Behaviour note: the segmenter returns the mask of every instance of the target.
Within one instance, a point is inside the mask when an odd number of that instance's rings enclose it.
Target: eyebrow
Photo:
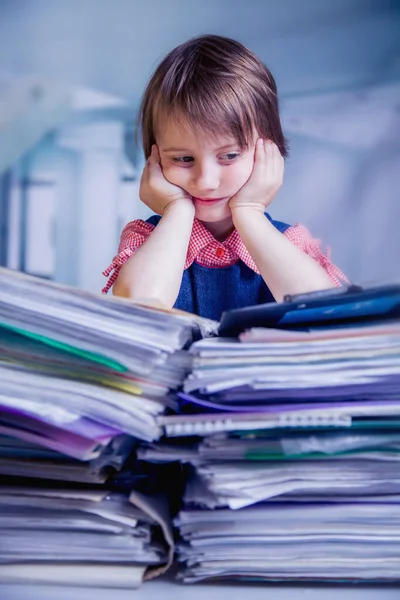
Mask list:
[[[186,149],[174,147],[170,147],[166,148],[160,148],[165,152],[187,152],[190,154],[192,153]],[[237,145],[237,142],[233,141],[232,143],[228,144],[225,145],[216,149],[215,150],[215,151],[219,151],[231,148],[233,146]]]

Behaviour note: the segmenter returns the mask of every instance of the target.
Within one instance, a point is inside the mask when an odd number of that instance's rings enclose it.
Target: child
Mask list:
[[[156,214],[146,221],[138,220],[128,223],[122,233],[118,254],[104,273],[107,277],[114,270],[103,292],[113,287],[113,294],[133,299],[155,299],[168,307],[173,307],[218,320],[224,310],[283,299],[284,295],[309,292],[337,286],[346,278],[320,250],[318,244],[301,225],[291,226],[273,219],[265,211],[276,195],[282,183],[287,145],[281,129],[275,81],[267,68],[253,53],[236,41],[215,35],[205,35],[188,41],[170,52],[155,71],[144,94],[140,113],[144,150],[147,161],[140,182],[140,199]]]

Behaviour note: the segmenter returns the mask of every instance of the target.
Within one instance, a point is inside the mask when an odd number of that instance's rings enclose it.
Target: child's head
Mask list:
[[[150,155],[152,144],[158,144],[164,173],[168,180],[183,188],[195,198],[228,198],[236,193],[249,178],[253,166],[255,141],[260,137],[274,141],[283,156],[287,156],[287,145],[283,135],[279,116],[278,101],[275,81],[266,66],[249,50],[240,43],[230,39],[214,35],[205,35],[188,41],[171,51],[158,67],[152,77],[144,94],[140,113],[144,151],[146,158]],[[220,220],[222,213],[214,210],[211,220]],[[196,215],[202,220],[202,209],[196,205]],[[227,206],[224,215],[228,216],[229,211]]]
[[[217,132],[234,138],[241,147],[251,145],[254,135],[272,140],[278,147],[283,156],[287,156],[287,145],[283,135],[279,115],[277,91],[274,79],[267,67],[248,49],[238,42],[224,37],[213,35],[205,35],[190,40],[172,50],[160,64],[149,82],[142,101],[141,118],[143,145],[146,158],[150,155],[152,144],[156,143],[158,129],[167,118],[179,122],[183,121],[199,132],[213,135]]]

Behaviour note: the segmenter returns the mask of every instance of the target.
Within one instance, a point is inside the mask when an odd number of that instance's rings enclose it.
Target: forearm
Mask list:
[[[333,283],[322,267],[313,259],[296,246],[274,227],[264,215],[259,211],[246,208],[235,208],[232,212],[235,227],[258,268],[266,284],[277,301],[282,301],[285,294],[294,294],[305,293],[333,287]]]
[[[160,221],[146,241],[142,245],[126,262],[121,268],[113,289],[115,295],[137,300],[144,299],[155,299],[170,308],[174,305],[180,289],[186,256],[194,219],[194,207],[188,203],[172,203],[166,209]]]

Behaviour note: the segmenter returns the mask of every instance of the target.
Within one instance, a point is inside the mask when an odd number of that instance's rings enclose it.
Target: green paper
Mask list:
[[[30,338],[46,345],[80,357],[110,368],[121,373],[129,371],[126,367],[117,361],[108,358],[103,355],[96,353],[83,350],[66,343],[60,342],[51,338],[22,329],[7,324],[1,323],[0,327],[6,328],[26,337]]]
[[[274,453],[250,451],[244,453],[244,459],[252,461],[285,460],[293,460],[328,459],[332,457],[346,456],[350,457],[354,454],[359,454],[371,452],[389,451],[393,453],[400,453],[399,449],[387,447],[376,448],[365,448],[353,449],[329,454],[321,452],[314,452],[295,454]]]

